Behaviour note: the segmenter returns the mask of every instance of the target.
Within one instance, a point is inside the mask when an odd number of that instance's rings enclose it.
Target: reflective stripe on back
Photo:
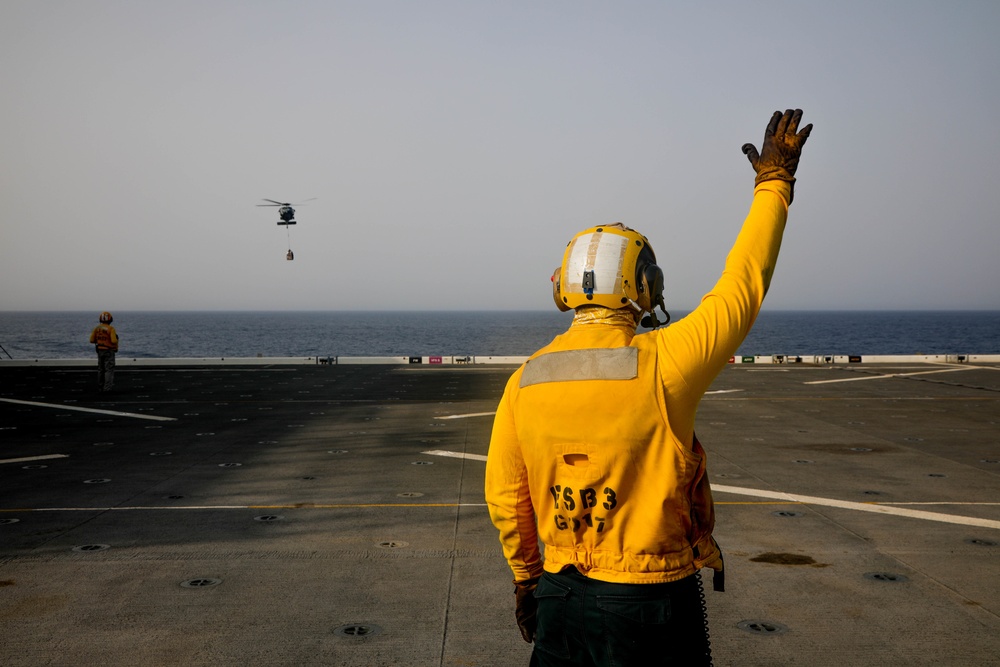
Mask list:
[[[638,349],[634,347],[621,347],[619,348],[601,348],[558,351],[541,355],[527,362],[521,376],[520,388],[542,383],[570,381],[599,380],[629,380],[638,377]]]

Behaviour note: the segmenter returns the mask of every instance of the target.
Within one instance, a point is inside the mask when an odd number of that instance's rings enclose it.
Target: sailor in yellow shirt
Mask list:
[[[116,330],[111,324],[113,318],[110,312],[105,311],[99,315],[99,325],[93,329],[90,335],[90,343],[95,345],[98,358],[99,382],[99,391],[106,392],[112,390],[114,379],[115,358],[118,347],[119,339]]]
[[[742,147],[757,174],[751,209],[727,259],[722,276],[695,311],[672,326],[661,328],[653,309],[663,310],[663,277],[647,238],[619,223],[588,229],[573,237],[552,280],[556,305],[563,310],[575,310],[571,328],[535,354],[511,376],[495,416],[486,470],[486,499],[515,582],[516,621],[525,640],[534,643],[531,666],[711,665],[700,568],[714,568],[716,589],[722,590],[722,554],[713,537],[714,515],[704,452],[695,435],[695,415],[702,396],[747,335],[759,311],[773,274],[791,198],[800,152],[813,126],[798,129],[802,110],[776,111],[767,126],[760,154],[751,143]],[[636,335],[638,321],[654,330]]]

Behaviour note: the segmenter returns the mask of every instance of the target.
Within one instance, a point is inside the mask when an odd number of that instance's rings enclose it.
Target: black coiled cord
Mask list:
[[[703,625],[703,648],[699,651],[702,662],[700,663],[706,667],[712,667],[713,664],[707,610],[707,602],[700,571],[695,574],[697,590],[701,612],[701,621]]]

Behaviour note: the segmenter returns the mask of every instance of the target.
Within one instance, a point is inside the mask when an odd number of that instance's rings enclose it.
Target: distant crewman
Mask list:
[[[694,311],[673,326],[660,328],[653,308],[663,308],[663,275],[646,237],[618,223],[589,228],[577,234],[565,248],[562,265],[552,277],[553,296],[560,310],[575,310],[570,328],[528,359],[511,377],[496,412],[486,466],[485,497],[515,583],[515,620],[525,641],[535,643],[530,664],[537,667],[711,665],[701,568],[715,569],[715,589],[722,590],[722,553],[713,536],[714,512],[704,450],[695,435],[695,416],[701,398],[751,329],[771,281],[781,243],[801,150],[813,125],[798,130],[802,110],[775,111],[766,128],[760,153],[751,143],[742,146],[756,174],[753,202],[717,283]],[[655,330],[636,335],[639,322]]]
[[[110,312],[105,311],[99,315],[99,325],[94,328],[90,335],[90,343],[95,344],[98,360],[98,376],[99,392],[109,392],[113,386],[116,354],[119,343],[119,338],[115,329],[112,325],[113,317]]]

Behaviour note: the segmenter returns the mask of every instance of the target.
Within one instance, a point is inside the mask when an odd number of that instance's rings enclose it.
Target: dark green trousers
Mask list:
[[[663,584],[617,584],[588,579],[572,567],[558,574],[543,573],[535,593],[538,604],[535,644],[530,663],[531,667],[618,667],[691,666],[712,665],[700,577],[696,574],[679,581]]]
[[[97,350],[98,360],[98,386],[101,391],[109,391],[113,388],[116,353],[112,350]]]

